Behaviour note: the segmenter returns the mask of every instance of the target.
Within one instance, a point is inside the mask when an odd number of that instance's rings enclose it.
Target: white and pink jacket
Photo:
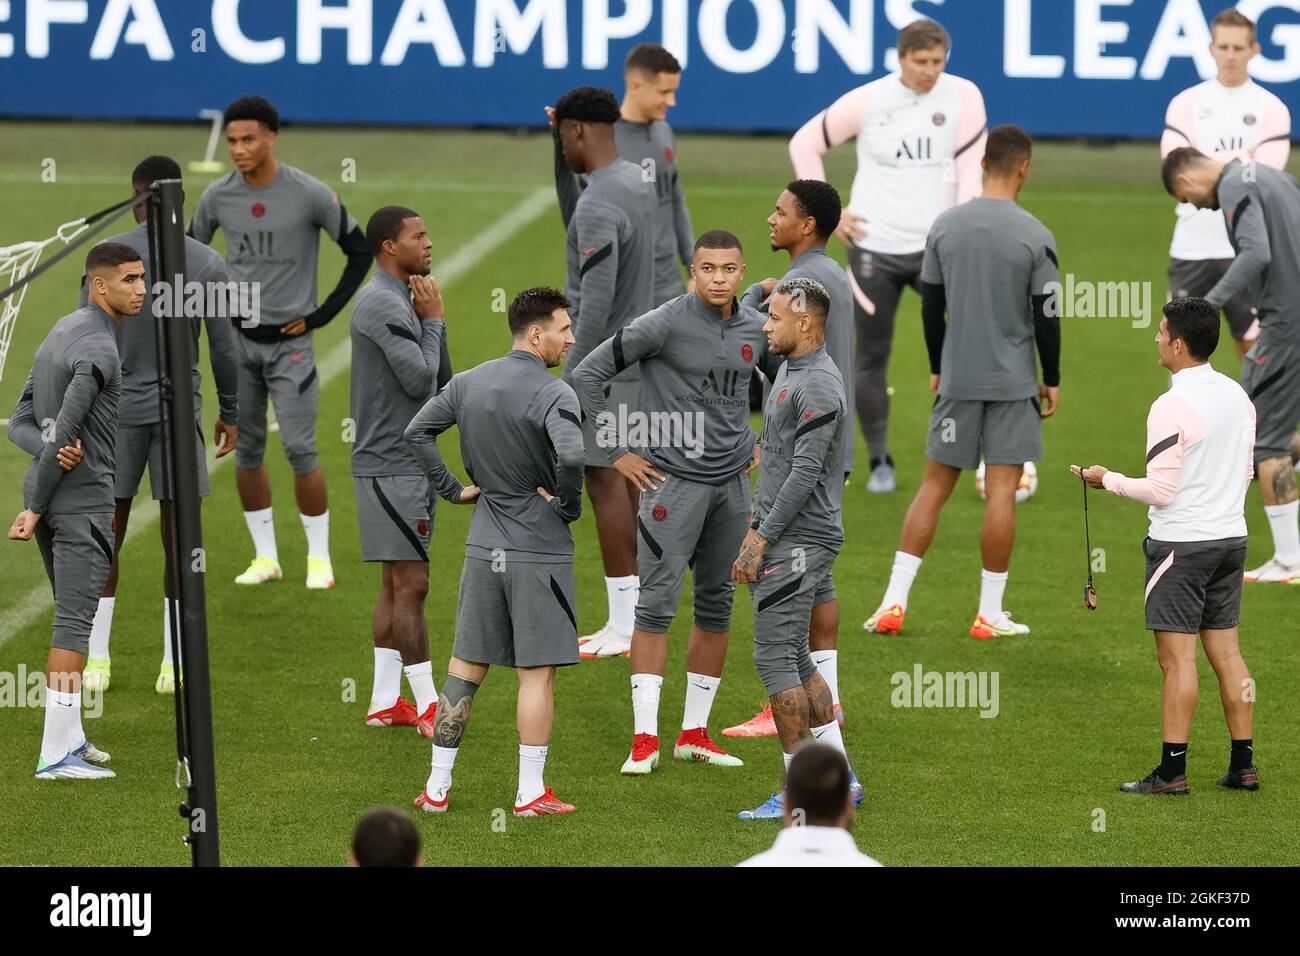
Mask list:
[[[1147,419],[1147,476],[1134,479],[1112,470],[1103,477],[1104,489],[1118,496],[1135,499],[1149,505],[1150,537],[1163,542],[1187,542],[1242,537],[1248,533],[1243,509],[1246,492],[1254,473],[1255,409],[1240,384],[1205,364],[1183,369],[1172,376],[1170,388],[1153,403]]]
[[[889,74],[848,92],[801,127],[790,140],[789,150],[797,178],[826,180],[822,154],[855,137],[859,162],[847,211],[866,218],[866,237],[857,244],[873,252],[897,254],[922,253],[931,224],[941,212],[980,193],[987,118],[982,95],[972,81],[944,72],[930,91],[921,95],[904,84],[899,73]]]
[[[1191,146],[1218,160],[1241,159],[1244,163],[1253,160],[1277,169],[1284,169],[1289,156],[1291,125],[1289,110],[1276,95],[1250,80],[1237,87],[1227,87],[1213,78],[1180,92],[1169,104],[1161,145],[1162,158],[1175,148]],[[1176,207],[1177,218],[1170,250],[1171,258],[1189,261],[1234,258],[1234,251],[1228,236],[1222,211],[1200,209],[1184,202]]]

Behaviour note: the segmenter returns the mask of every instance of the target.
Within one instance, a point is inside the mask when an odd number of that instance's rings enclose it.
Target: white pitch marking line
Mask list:
[[[498,247],[512,238],[554,204],[554,189],[548,186],[536,188],[520,204],[497,220],[432,271],[444,288],[452,284]],[[48,582],[35,587],[12,607],[0,613],[0,647],[4,646],[12,637],[52,606],[52,600]],[[326,386],[350,367],[350,338],[343,338],[317,364],[322,387]],[[130,542],[157,522],[159,513],[156,501],[148,498],[145,503],[134,507],[126,538]],[[210,473],[233,458],[233,453],[220,460],[214,459],[214,449],[208,448],[207,462]]]

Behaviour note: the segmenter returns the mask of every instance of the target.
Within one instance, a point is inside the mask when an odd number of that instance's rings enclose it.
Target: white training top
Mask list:
[[[1154,401],[1147,419],[1147,470],[1144,478],[1130,478],[1112,470],[1103,477],[1104,489],[1118,495],[1149,504],[1150,538],[1167,542],[1190,542],[1242,537],[1248,533],[1243,509],[1247,489],[1254,474],[1255,408],[1240,385],[1206,363],[1181,370],[1172,376],[1170,389]]]
[[[739,863],[740,867],[882,867],[881,863],[858,850],[850,833],[842,827],[806,826],[786,827],[780,832],[772,848]]]
[[[1225,160],[1236,158],[1248,163],[1251,159],[1279,169],[1284,169],[1289,156],[1291,123],[1288,109],[1276,95],[1250,80],[1237,87],[1226,87],[1213,77],[1180,93],[1169,104],[1161,146],[1162,158],[1176,148],[1191,146],[1216,159]],[[1228,236],[1222,212],[1182,203],[1176,206],[1176,221],[1170,251],[1170,258],[1193,261],[1234,258],[1234,250]]]
[[[923,252],[931,224],[941,212],[980,193],[987,118],[983,99],[977,87],[969,80],[944,72],[929,93],[920,94],[904,84],[900,73],[892,73],[850,91],[805,124],[791,139],[789,150],[797,177],[826,180],[821,156],[833,147],[856,137],[858,166],[847,211],[866,218],[865,237],[857,242],[861,248],[879,253],[904,254]]]

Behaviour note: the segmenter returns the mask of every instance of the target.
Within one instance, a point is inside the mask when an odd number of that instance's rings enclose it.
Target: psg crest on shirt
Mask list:
[[[256,218],[260,218],[264,216],[266,212],[266,208],[264,204],[260,202],[255,202],[251,207],[251,214]]]
[[[942,126],[946,121],[946,117],[944,113],[940,112],[936,112],[932,117],[932,121],[935,126]]]
[[[1249,113],[1243,116],[1243,124],[1247,126],[1253,126],[1256,122],[1256,115]]]
[[[652,513],[653,519],[657,522],[661,522],[667,518],[667,509],[662,503],[654,506]]]
[[[741,349],[742,359],[746,362],[751,362],[753,358],[753,351],[752,346],[748,344],[744,344]]]

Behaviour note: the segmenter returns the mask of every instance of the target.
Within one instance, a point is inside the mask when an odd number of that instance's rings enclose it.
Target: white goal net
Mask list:
[[[0,248],[0,295],[24,280],[37,265],[45,249],[56,242],[69,243],[88,227],[89,222],[84,218],[63,224],[49,239],[25,242]],[[28,286],[24,283],[0,301],[0,379],[2,379],[14,329]]]

